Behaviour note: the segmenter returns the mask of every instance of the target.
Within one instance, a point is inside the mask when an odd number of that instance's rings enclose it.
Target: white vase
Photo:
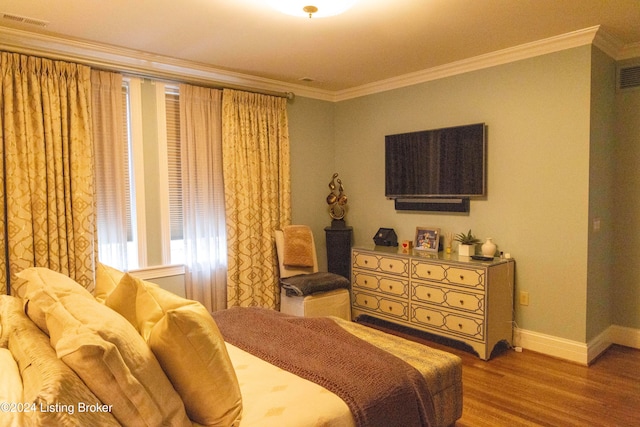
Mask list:
[[[481,248],[483,256],[488,256],[492,257],[494,256],[496,251],[496,246],[494,242],[493,244],[492,238],[487,238],[485,243],[483,244]]]

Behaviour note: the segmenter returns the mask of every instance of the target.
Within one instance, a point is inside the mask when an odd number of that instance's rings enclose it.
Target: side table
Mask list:
[[[338,274],[350,280],[351,256],[352,227],[346,225],[344,220],[333,220],[331,227],[325,227],[328,271],[332,273]]]

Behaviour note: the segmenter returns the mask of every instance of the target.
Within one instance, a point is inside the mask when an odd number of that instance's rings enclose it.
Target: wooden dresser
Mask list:
[[[352,248],[352,318],[363,314],[467,343],[484,360],[488,360],[495,345],[503,340],[511,346],[513,329],[513,291],[515,263],[513,259],[502,259],[496,258],[492,261],[478,261],[452,254],[413,251],[409,254],[400,253],[396,247],[375,247],[367,248]]]

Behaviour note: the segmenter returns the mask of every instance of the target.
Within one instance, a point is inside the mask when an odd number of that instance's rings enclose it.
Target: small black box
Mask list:
[[[375,245],[382,246],[398,246],[398,242],[396,232],[391,228],[380,228],[376,234],[373,238]]]

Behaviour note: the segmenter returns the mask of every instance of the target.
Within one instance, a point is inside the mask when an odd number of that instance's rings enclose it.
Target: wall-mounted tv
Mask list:
[[[385,136],[385,196],[392,199],[406,198],[481,197],[486,195],[486,128],[484,123],[391,135]]]

